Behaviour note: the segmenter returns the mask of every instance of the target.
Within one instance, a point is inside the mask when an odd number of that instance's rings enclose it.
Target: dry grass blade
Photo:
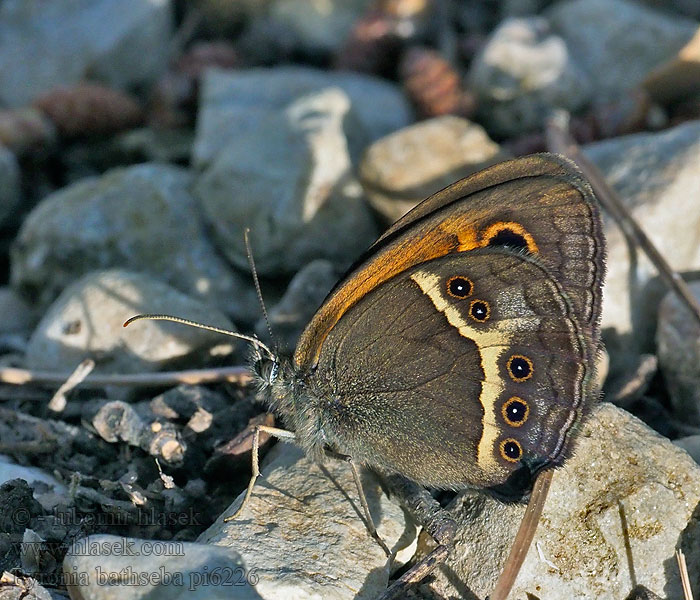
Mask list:
[[[603,206],[616,221],[624,234],[635,241],[654,265],[663,279],[687,307],[700,325],[700,303],[693,295],[688,286],[678,273],[673,270],[653,243],[637,223],[624,205],[616,192],[608,185],[599,169],[583,155],[578,145],[572,138],[568,129],[568,114],[560,111],[547,122],[547,146],[551,151],[563,154],[573,160],[579,167],[590,183],[596,195]]]
[[[506,600],[519,573],[532,541],[550,488],[553,475],[553,470],[541,472],[537,478],[531,494],[529,502],[507,559],[492,594],[489,596],[489,600]]]
[[[80,384],[84,387],[123,386],[156,387],[181,384],[200,384],[226,381],[243,385],[249,383],[252,378],[248,367],[240,366],[150,373],[103,375],[95,375],[86,377]],[[39,385],[61,385],[69,378],[70,374],[53,372],[37,371],[15,368],[1,368],[0,373],[0,383],[6,383],[16,385],[34,384]]]
[[[693,595],[692,591],[684,553],[678,548],[675,553],[679,568],[683,592],[685,600],[693,600]]]

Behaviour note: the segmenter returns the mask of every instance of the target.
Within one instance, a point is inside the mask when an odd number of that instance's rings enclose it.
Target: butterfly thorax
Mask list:
[[[277,357],[272,358],[262,355],[254,356],[252,371],[262,400],[287,429],[295,432],[297,442],[307,455],[320,460],[328,443],[320,420],[319,399],[313,392],[313,386],[309,385],[308,376],[294,368],[288,359]]]

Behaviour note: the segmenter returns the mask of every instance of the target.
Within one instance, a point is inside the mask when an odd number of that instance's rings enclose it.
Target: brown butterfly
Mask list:
[[[266,403],[290,430],[259,427],[254,436],[254,470],[246,500],[257,476],[257,445],[260,430],[295,441],[312,457],[320,459],[329,451],[390,474],[397,474],[425,486],[447,489],[484,488],[506,498],[519,499],[530,490],[538,474],[562,464],[570,453],[576,430],[597,398],[594,366],[600,338],[601,289],[605,272],[605,243],[599,211],[590,187],[570,161],[555,155],[539,154],[504,162],[463,179],[429,197],[389,228],[334,287],[302,334],[292,360],[285,360],[254,338],[253,369]]]

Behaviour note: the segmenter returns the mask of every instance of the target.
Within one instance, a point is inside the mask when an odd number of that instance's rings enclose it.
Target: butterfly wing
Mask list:
[[[501,163],[455,183],[427,199],[394,224],[354,266],[329,295],[301,336],[294,358],[296,368],[309,369],[317,363],[327,336],[348,310],[372,290],[408,268],[444,255],[472,251],[479,248],[502,247],[517,248],[537,258],[567,293],[578,321],[597,343],[605,251],[601,223],[594,195],[574,165],[564,158],[541,153]]]
[[[591,341],[579,323],[566,293],[546,268],[523,253],[493,248],[444,256],[410,268],[374,289],[348,310],[331,330],[319,356],[318,365],[306,382],[318,403],[318,425],[331,446],[355,459],[399,473],[425,485],[448,488],[491,487],[517,497],[529,486],[531,476],[540,469],[560,463],[568,452],[571,430],[586,409],[590,375],[586,353]]]

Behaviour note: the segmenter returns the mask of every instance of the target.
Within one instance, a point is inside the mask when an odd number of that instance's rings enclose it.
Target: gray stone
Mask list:
[[[311,262],[305,266],[293,277],[280,301],[269,309],[268,314],[273,335],[279,351],[283,354],[290,354],[294,351],[298,338],[338,278],[333,265],[328,261],[319,259]],[[270,336],[265,321],[262,317],[256,325],[256,334],[262,339],[266,339]]]
[[[455,116],[442,116],[420,122],[393,133],[373,143],[366,151],[360,164],[359,175],[371,204],[389,223],[393,222],[431,194],[464,177],[507,158],[496,143],[491,140],[481,126]]]
[[[500,8],[500,14],[503,19],[511,17],[523,17],[538,14],[548,0],[502,0]]]
[[[118,373],[153,371],[183,360],[190,357],[190,366],[203,362],[208,349],[222,344],[222,335],[173,323],[145,320],[123,328],[124,321],[135,314],[149,312],[168,312],[186,318],[229,329],[233,326],[224,314],[196,299],[186,296],[165,284],[146,275],[117,270],[110,270],[88,274],[67,288],[47,311],[31,337],[26,358],[29,367],[34,369],[70,372],[85,358],[93,358],[96,362],[95,371]]]
[[[5,570],[0,576],[0,600],[65,600],[66,596],[54,590],[49,591],[35,579],[25,574],[15,575]]]
[[[677,546],[685,552],[690,574],[697,573],[700,566],[700,552],[696,543],[698,531],[697,508],[700,502],[700,468],[690,457],[626,412],[606,403],[600,406],[583,427],[573,456],[565,466],[555,472],[551,490],[533,542],[509,598],[596,598],[600,600],[621,600],[637,583],[666,598],[683,598],[674,553]],[[457,497],[450,508],[460,523],[454,550],[430,587],[440,597],[483,598],[492,591],[525,509],[523,505],[506,505],[485,495],[465,494]]]
[[[468,76],[472,88],[480,97],[479,108],[480,116],[490,131],[503,136],[515,135],[541,128],[552,109],[558,107],[573,112],[585,105],[592,93],[591,80],[575,63],[563,39],[553,33],[547,20],[541,17],[507,19],[494,31],[486,44],[473,61]]]
[[[289,444],[280,443],[268,454],[268,463],[256,485],[250,502],[237,520],[225,524],[221,516],[197,541],[235,549],[249,568],[255,568],[261,579],[255,590],[266,600],[294,598],[300,600],[323,598],[329,600],[351,599],[358,600],[375,598],[387,586],[386,556],[376,542],[370,537],[360,516],[362,511],[349,465],[341,461],[329,460],[322,467],[303,457],[301,450]],[[363,472],[362,479],[370,510],[381,536],[390,548],[410,545],[415,535],[414,527],[406,523],[404,512],[384,496],[376,478],[368,472]],[[231,514],[241,501],[240,497],[224,515]]]
[[[696,463],[700,463],[700,434],[696,434],[674,440],[674,444],[688,453]]]
[[[353,174],[353,159],[364,145],[364,138],[351,109],[350,98],[338,88],[329,88],[301,97],[283,110],[267,113],[254,128],[236,139],[199,178],[195,191],[220,249],[233,263],[245,268],[248,262],[243,237],[243,228],[250,228],[256,266],[261,274],[272,275],[296,272],[299,268],[315,258],[326,258],[341,270],[375,239],[377,233],[360,184]]]
[[[15,479],[23,479],[30,485],[36,482],[41,482],[53,488],[56,493],[64,493],[68,490],[61,484],[50,474],[36,467],[16,464],[6,455],[0,454],[0,485],[8,481]],[[28,526],[28,523],[23,524]]]
[[[565,40],[571,54],[582,68],[595,83],[595,99],[601,103],[615,101],[640,84],[647,74],[655,67],[672,58],[692,37],[698,24],[690,20],[671,16],[667,13],[651,9],[629,0],[561,0],[546,13],[554,28]]]
[[[124,87],[150,81],[167,66],[170,38],[172,34],[172,8],[169,0],[150,1],[144,0],[56,0],[48,3],[40,0],[8,0],[0,3],[0,102],[10,106],[19,106],[30,102],[39,95],[58,85],[68,85],[89,77],[96,78],[116,87]]]
[[[256,130],[262,120],[279,111],[301,96],[330,87],[341,88],[350,98],[353,110],[371,142],[412,122],[412,111],[402,92],[396,85],[380,79],[360,74],[323,71],[309,68],[290,66],[286,67],[249,69],[238,71],[208,70],[203,79],[200,95],[200,106],[193,157],[193,163],[201,168],[213,160],[219,152],[239,143],[240,137]]]
[[[106,535],[94,535],[78,540],[70,547],[63,564],[63,571],[68,590],[73,600],[107,600],[115,598],[122,600],[175,600],[179,599],[210,600],[256,600],[262,598],[253,587],[257,573],[245,564],[235,550],[218,546],[176,541],[147,540]]]
[[[22,333],[30,331],[34,326],[38,320],[39,316],[27,302],[10,287],[4,286],[0,288],[0,315],[2,315],[0,322],[0,334],[15,333]]]
[[[0,143],[0,224],[4,223],[12,217],[20,201],[20,172],[18,163],[14,154]]]
[[[669,394],[672,406],[679,421],[697,426],[700,425],[700,325],[685,306],[674,293],[669,292],[658,307],[657,351],[659,362]],[[700,300],[700,280],[689,284],[694,296]]]
[[[697,165],[700,152],[700,121],[686,123],[660,133],[629,135],[588,145],[583,148],[585,155],[598,166],[631,213],[673,268],[682,272],[700,268],[700,247],[696,244],[700,225],[700,213],[697,200],[700,196],[700,170]],[[625,356],[653,352],[657,307],[666,290],[658,281],[656,270],[641,251],[632,247],[613,220],[605,214],[605,229],[608,245],[608,271],[604,293],[602,327],[614,329],[616,336],[605,335],[611,358],[611,373],[618,372]]]
[[[640,0],[640,2],[649,6],[655,8],[665,11],[668,13],[675,12],[682,15],[696,19],[700,19],[700,4],[695,0]]]
[[[272,20],[295,33],[303,50],[316,53],[321,52],[332,53],[338,51],[348,36],[355,22],[364,12],[371,3],[371,0],[328,0],[321,3],[315,0],[277,0],[270,5],[270,16]]]
[[[257,300],[250,278],[237,274],[220,258],[208,240],[194,199],[188,190],[193,180],[188,171],[174,167],[154,164],[141,164],[122,169],[115,169],[98,178],[85,179],[50,195],[28,215],[15,241],[11,256],[11,281],[14,288],[31,297],[39,305],[46,306],[70,283],[85,273],[99,269],[118,267],[150,273],[180,290],[211,303],[237,318],[252,320],[257,313]]]

